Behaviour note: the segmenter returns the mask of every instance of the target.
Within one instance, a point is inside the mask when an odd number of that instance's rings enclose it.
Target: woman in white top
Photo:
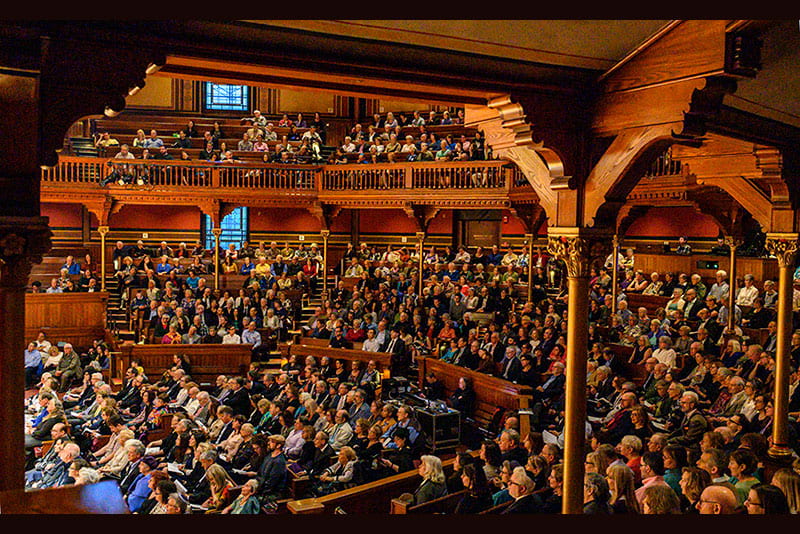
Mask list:
[[[672,347],[672,339],[668,336],[661,336],[658,341],[658,347],[653,352],[652,356],[665,365],[670,369],[675,368],[677,356],[675,351]]]
[[[682,298],[683,292],[681,288],[674,288],[672,298],[666,303],[665,308],[667,315],[670,319],[673,319],[675,311],[679,310],[683,310],[685,302]]]

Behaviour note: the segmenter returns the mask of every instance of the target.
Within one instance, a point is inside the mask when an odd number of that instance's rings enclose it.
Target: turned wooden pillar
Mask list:
[[[418,267],[418,276],[419,280],[418,295],[418,299],[420,299],[420,303],[423,296],[423,286],[424,288],[423,273],[424,249],[424,244],[425,232],[416,232],[416,236],[418,241],[419,254]]]
[[[735,309],[737,276],[736,269],[736,250],[740,242],[732,237],[726,237],[725,242],[730,248],[730,253],[729,284],[728,310],[727,329],[729,333],[733,333],[735,325]]]
[[[777,258],[779,270],[778,299],[776,304],[777,312],[777,336],[774,374],[775,378],[773,426],[772,433],[772,443],[769,449],[769,455],[776,460],[786,460],[792,457],[792,450],[788,444],[788,414],[790,362],[790,346],[792,331],[792,310],[794,262],[798,246],[798,234],[767,234],[766,249]]]
[[[617,310],[618,286],[619,251],[619,242],[618,235],[614,234],[612,242],[612,256],[613,260],[612,266],[613,270],[612,275],[612,296],[613,300],[612,305],[612,314],[616,314]]]
[[[528,273],[527,302],[532,302],[532,281],[534,269],[532,260],[533,250],[533,239],[534,237],[532,233],[528,234],[524,234],[527,241],[528,253],[529,257],[527,269]]]
[[[0,383],[2,391],[2,400],[0,404],[0,455],[0,491],[24,488],[25,455],[24,448],[24,393],[25,389],[23,353],[26,347],[25,330],[25,293],[32,264],[41,262],[42,254],[49,250],[51,233],[47,225],[47,219],[40,217],[0,217]]]
[[[586,410],[586,366],[588,351],[589,323],[588,317],[589,305],[589,287],[590,247],[601,239],[601,232],[577,228],[551,228],[548,239],[548,250],[556,258],[564,261],[567,269],[568,307],[568,318],[566,360],[566,396],[564,434],[564,486],[562,514],[580,514],[583,510],[583,492]],[[609,236],[605,235],[606,243]]]
[[[322,274],[322,294],[323,302],[327,297],[327,258],[328,242],[330,231],[328,230],[321,230],[321,234],[323,241],[323,249]]]
[[[101,291],[106,291],[106,235],[109,231],[109,226],[99,226],[98,231],[100,235],[101,241],[101,256],[100,260],[101,272],[100,271],[101,279]]]
[[[214,261],[215,265],[214,284],[214,290],[219,289],[220,263],[219,251],[220,247],[220,236],[222,232],[222,228],[213,228],[212,230],[215,240]]]

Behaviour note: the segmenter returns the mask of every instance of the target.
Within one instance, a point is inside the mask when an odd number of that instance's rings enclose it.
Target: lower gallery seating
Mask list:
[[[27,484],[32,489],[65,487],[104,479],[120,489],[125,510],[152,514],[187,505],[195,514],[247,509],[254,513],[452,513],[462,511],[501,513],[511,505],[510,491],[531,493],[540,512],[560,512],[566,353],[563,291],[538,274],[528,281],[527,262],[556,266],[555,260],[538,254],[532,258],[501,248],[484,266],[472,257],[451,275],[452,258],[426,253],[422,297],[416,297],[418,259],[388,250],[381,256],[353,252],[345,261],[350,277],[335,278],[325,299],[306,316],[295,315],[320,289],[302,284],[280,292],[275,276],[227,275],[227,292],[187,287],[187,274],[169,275],[174,288],[155,291],[138,282],[123,290],[134,321],[153,331],[145,344],[122,342],[103,329],[108,292],[29,294],[30,317],[72,317],[59,309],[80,309],[82,326],[99,321],[100,329],[83,338],[66,323],[59,328],[38,318],[26,334],[32,341],[25,363],[38,351],[42,367],[32,370]],[[769,284],[747,282],[737,293],[736,333],[724,332],[727,298],[693,301],[692,292],[708,297],[725,291],[724,276],[679,288],[680,299],[664,296],[647,284],[639,290],[621,270],[618,311],[612,314],[605,270],[592,282],[591,335],[589,355],[587,433],[591,437],[586,472],[606,473],[618,484],[630,484],[630,491],[648,487],[653,476],[690,505],[699,490],[677,487],[679,469],[692,465],[700,485],[730,475],[736,499],[740,480],[764,479],[763,457],[772,421],[775,333]],[[161,493],[134,482],[140,461],[147,463]],[[66,443],[76,444],[62,474],[48,461]],[[281,329],[265,360],[254,346]],[[526,302],[527,283],[535,285],[534,302]],[[615,464],[633,473],[616,478]],[[384,268],[387,257],[396,262],[394,273]],[[60,342],[72,339],[77,357]],[[175,259],[176,271],[194,260]],[[281,314],[287,326],[269,323]],[[789,435],[797,446],[794,418]],[[216,324],[227,337],[210,334]]]

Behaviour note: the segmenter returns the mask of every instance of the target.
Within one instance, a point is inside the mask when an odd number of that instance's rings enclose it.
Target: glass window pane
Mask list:
[[[248,240],[248,223],[249,215],[247,207],[240,207],[224,217],[221,224],[222,232],[220,236],[220,245],[223,250],[227,248],[232,242],[238,250],[244,240]],[[203,238],[206,248],[213,251],[214,244],[215,240],[212,231],[212,224],[210,216],[203,214]]]
[[[249,86],[237,85],[217,84],[210,82],[206,82],[204,96],[205,96],[204,107],[208,110],[224,110],[249,111]]]

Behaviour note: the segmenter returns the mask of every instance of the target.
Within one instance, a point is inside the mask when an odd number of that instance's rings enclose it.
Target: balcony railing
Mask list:
[[[279,165],[275,164],[186,162],[175,160],[131,160],[62,156],[56,166],[42,170],[42,179],[45,184],[95,184],[99,187],[140,187],[189,188],[196,190],[279,190],[329,192],[356,190],[412,190],[421,189],[510,191],[521,177],[513,163],[501,160],[483,161],[381,164],[312,165]]]

